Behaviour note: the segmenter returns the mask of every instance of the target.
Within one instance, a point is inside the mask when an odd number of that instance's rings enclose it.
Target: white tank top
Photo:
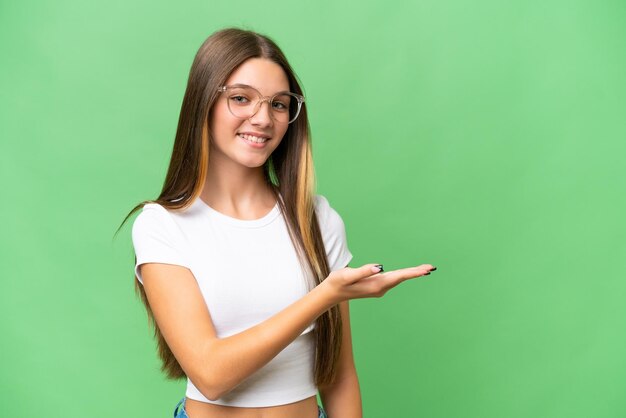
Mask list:
[[[143,284],[138,268],[141,264],[152,262],[180,265],[188,268],[194,274],[206,303],[219,338],[227,337],[245,330],[273,316],[307,294],[315,285],[312,278],[304,275],[278,204],[266,215],[257,220],[238,220],[216,211],[198,198],[185,211],[169,211],[157,204],[147,204],[134,221],[132,235],[137,260],[135,270],[137,278]],[[298,401],[317,394],[313,375],[315,344],[314,321],[304,332],[267,364],[258,370],[227,394],[214,401],[207,399],[188,378],[186,396],[195,400],[228,406],[247,407],[260,407],[280,405]],[[323,196],[316,195],[315,206],[331,271],[345,267],[352,257],[347,245],[343,220]]]

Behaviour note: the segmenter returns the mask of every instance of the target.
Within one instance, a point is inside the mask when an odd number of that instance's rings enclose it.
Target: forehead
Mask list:
[[[247,60],[234,70],[226,81],[226,85],[239,84],[246,84],[256,88],[262,95],[271,95],[279,91],[285,91],[289,90],[289,84],[287,76],[281,66],[270,60],[265,58],[252,58]]]

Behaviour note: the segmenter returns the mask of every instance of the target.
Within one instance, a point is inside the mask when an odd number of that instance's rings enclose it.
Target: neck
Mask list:
[[[222,160],[216,159],[212,162],[210,157],[209,166],[200,197],[206,203],[214,209],[229,216],[244,219],[256,219],[262,217],[277,203],[273,192],[265,177],[263,167],[247,167],[236,164],[229,164]]]

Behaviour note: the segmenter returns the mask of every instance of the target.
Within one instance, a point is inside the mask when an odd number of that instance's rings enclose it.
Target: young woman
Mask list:
[[[186,393],[174,410],[174,417],[209,418],[321,418],[356,418],[362,416],[360,392],[352,354],[348,299],[379,297],[404,280],[425,275],[436,268],[428,264],[384,273],[381,265],[369,264],[356,268],[346,267],[352,256],[347,246],[343,221],[324,197],[314,194],[313,164],[305,99],[295,75],[279,47],[267,37],[251,31],[227,29],[215,33],[204,42],[194,59],[183,101],[172,156],[163,188],[157,200],[142,202],[130,213],[143,208],[133,223],[132,235],[136,258],[136,287],[154,324],[163,371],[170,378],[187,378]],[[324,407],[316,404],[318,391]]]

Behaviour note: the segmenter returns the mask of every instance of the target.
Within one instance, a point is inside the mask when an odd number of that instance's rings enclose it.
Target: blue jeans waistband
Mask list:
[[[178,403],[175,408],[174,411],[174,418],[189,418],[187,414],[185,409],[186,397],[183,397]],[[326,412],[322,406],[318,404],[318,418],[328,418]]]

